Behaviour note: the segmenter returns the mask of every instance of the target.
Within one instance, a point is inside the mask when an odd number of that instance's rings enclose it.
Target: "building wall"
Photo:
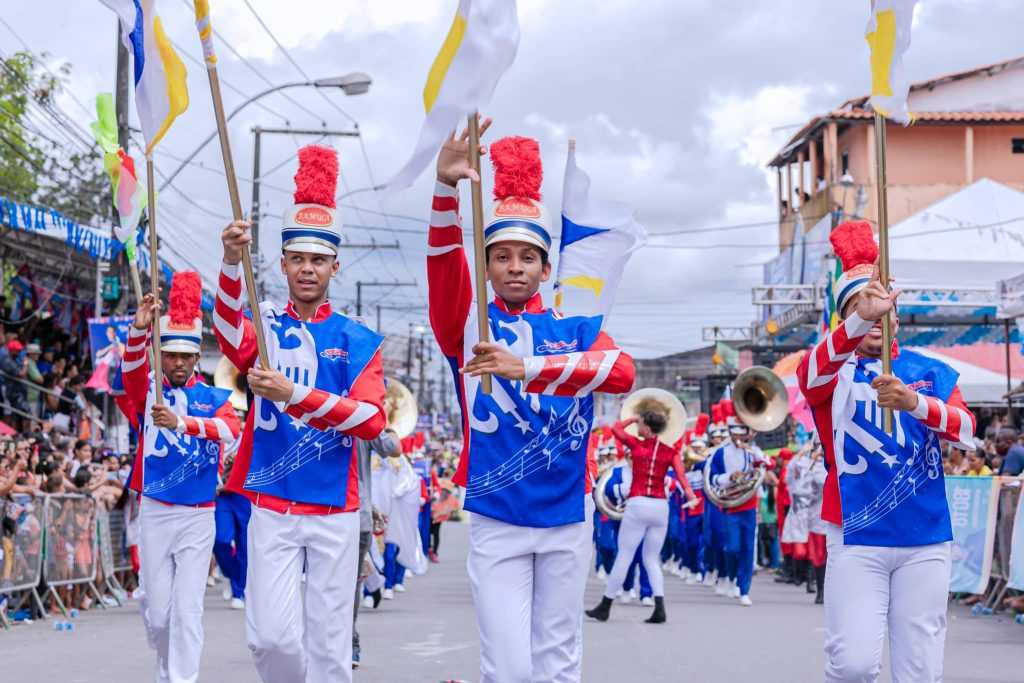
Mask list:
[[[1024,188],[1024,154],[1012,154],[1011,142],[1013,138],[1024,138],[1024,126],[990,126],[986,127],[974,126],[974,178],[987,177],[1006,184],[1017,184],[1018,189]]]
[[[958,81],[941,84],[930,90],[918,90],[911,93],[909,97],[910,111],[1024,111],[1024,64],[1020,64],[992,76],[981,74]]]

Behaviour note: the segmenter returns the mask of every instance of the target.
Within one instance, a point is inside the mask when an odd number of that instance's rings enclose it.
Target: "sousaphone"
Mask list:
[[[386,394],[384,404],[385,413],[388,427],[395,431],[399,438],[405,438],[415,432],[418,420],[418,410],[416,400],[409,388],[395,378],[387,378],[386,383]]]
[[[687,422],[687,413],[685,408],[676,396],[666,390],[658,388],[646,388],[635,391],[626,398],[620,412],[620,421],[642,416],[645,412],[656,412],[666,416],[666,427],[658,437],[662,444],[670,448],[683,436]],[[631,480],[630,466],[625,463],[605,469],[599,477],[593,488],[593,496],[596,506],[601,513],[614,520],[622,519],[625,510],[626,494],[619,496],[608,490],[609,481],[617,469],[622,468],[624,483]],[[626,431],[635,437],[639,433],[635,424],[627,427]],[[622,491],[628,491],[628,484],[622,487]]]
[[[230,390],[229,402],[236,411],[246,412],[248,408],[247,394],[248,386],[246,377],[240,373],[227,356],[222,356],[216,367],[214,375],[214,385],[219,388]]]

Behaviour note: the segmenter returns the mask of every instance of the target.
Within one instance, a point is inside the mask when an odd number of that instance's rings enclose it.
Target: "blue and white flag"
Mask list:
[[[591,198],[589,176],[576,165],[574,144],[570,144],[563,189],[562,229],[555,289],[555,307],[561,314],[575,316],[603,316],[605,325],[613,304],[617,288],[627,262],[634,251],[646,243],[647,231],[635,220],[633,208],[623,203]]]
[[[990,577],[994,545],[999,484],[995,477],[969,476],[952,476],[945,478],[946,489],[953,535],[950,592],[981,594],[986,590]]]

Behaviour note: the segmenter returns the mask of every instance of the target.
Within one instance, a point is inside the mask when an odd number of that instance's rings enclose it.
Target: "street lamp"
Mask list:
[[[286,83],[271,87],[254,95],[237,106],[226,117],[226,122],[230,122],[240,111],[249,105],[269,95],[283,90],[301,87],[330,88],[340,88],[346,95],[353,96],[367,93],[372,82],[369,76],[361,72],[354,72],[343,76],[326,78],[309,81],[299,81]],[[176,177],[198,154],[207,145],[219,134],[216,128],[209,136],[202,141],[196,149],[183,160],[180,164],[162,183],[159,189],[164,190],[170,186]]]

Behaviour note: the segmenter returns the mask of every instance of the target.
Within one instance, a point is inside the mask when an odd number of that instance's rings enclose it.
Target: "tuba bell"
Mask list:
[[[761,366],[754,366],[740,373],[733,385],[732,398],[737,417],[754,432],[770,432],[782,425],[789,413],[789,406],[787,390],[781,379],[768,368]]]
[[[214,386],[231,391],[229,402],[236,411],[246,412],[248,408],[247,392],[248,388],[246,377],[240,373],[227,356],[222,356],[216,367],[214,375]]]
[[[395,431],[399,438],[404,438],[412,434],[416,429],[418,418],[418,410],[416,400],[409,388],[397,379],[389,378],[386,382],[386,393],[384,405],[388,427]]]
[[[625,512],[625,503],[631,479],[628,475],[631,466],[624,462],[620,462],[607,467],[603,470],[593,487],[592,495],[597,510],[612,520],[621,520]],[[619,471],[622,476],[618,482],[613,483],[612,479]]]
[[[670,447],[674,447],[675,443],[683,436],[687,422],[687,413],[685,408],[676,396],[668,391],[658,388],[644,388],[634,392],[626,398],[620,412],[620,419],[625,420],[639,416],[650,411],[661,413],[666,417],[666,426],[662,433],[658,435],[660,441]],[[631,425],[626,431],[635,436],[637,432],[636,425]]]

